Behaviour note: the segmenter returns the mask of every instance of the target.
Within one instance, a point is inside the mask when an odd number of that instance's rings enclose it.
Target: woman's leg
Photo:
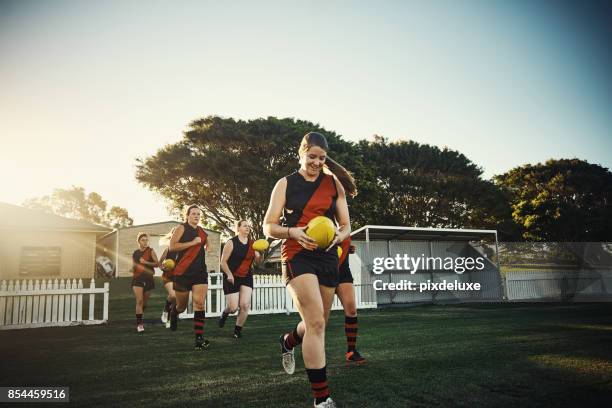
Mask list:
[[[239,305],[240,309],[237,317],[234,335],[235,338],[241,337],[241,331],[247,319],[251,306],[252,288],[245,285],[241,285],[239,292]]]

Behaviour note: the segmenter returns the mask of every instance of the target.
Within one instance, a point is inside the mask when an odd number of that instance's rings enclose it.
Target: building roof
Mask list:
[[[111,228],[95,224],[80,220],[71,219],[52,214],[47,213],[43,211],[30,209],[23,207],[0,202],[0,230],[18,230],[41,231],[89,232],[99,234],[103,234],[113,230]]]
[[[491,230],[459,229],[435,228],[427,228],[396,226],[365,225],[350,234],[353,241],[366,241],[366,237],[371,241],[426,241],[430,240],[445,241],[477,241],[486,238],[492,238],[497,239],[497,230]]]
[[[128,227],[124,227],[119,229],[121,231],[132,229],[137,229],[145,227],[155,226],[156,225],[171,224],[178,225],[183,223],[178,221],[173,220],[169,220],[167,221],[166,221],[151,223],[144,224],[134,225]],[[112,230],[114,231],[109,232],[102,237],[101,239],[111,235],[117,232],[117,230]],[[212,233],[221,234],[217,231],[211,230],[206,228],[202,228],[206,231]]]

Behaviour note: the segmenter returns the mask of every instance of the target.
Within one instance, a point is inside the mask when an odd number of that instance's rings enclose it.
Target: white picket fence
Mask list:
[[[43,280],[1,281],[0,286],[0,330],[57,326],[62,326],[100,324],[108,322],[109,290],[109,283],[105,283],[103,287],[96,288],[94,280],[90,281],[89,287],[84,287],[82,279],[51,280],[47,281]],[[97,293],[103,295],[102,319],[95,319],[95,306]],[[88,314],[87,319],[83,319],[83,297],[88,295]]]
[[[255,275],[253,292],[251,302],[251,310],[248,314],[267,314],[284,313],[288,314],[297,311],[283,281],[281,276],[275,275]],[[220,316],[225,307],[225,297],[223,293],[222,277],[221,273],[209,274],[209,282],[206,305],[206,317],[213,317]],[[355,285],[355,290],[357,309],[372,308],[377,308],[376,296],[370,283],[362,285]],[[188,309],[179,316],[182,318],[193,318],[193,313],[191,306],[191,296],[190,298]],[[336,296],[331,310],[342,310],[342,305]]]

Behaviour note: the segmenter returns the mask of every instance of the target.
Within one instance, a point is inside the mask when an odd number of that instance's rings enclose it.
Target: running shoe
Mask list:
[[[357,350],[356,350],[345,353],[345,356],[346,362],[360,364],[366,363],[366,359],[362,356],[361,356]]]
[[[207,349],[210,343],[209,341],[203,338],[203,336],[197,336],[195,340],[195,350],[203,350]]]
[[[315,403],[313,404],[315,408],[336,408],[336,404],[334,402],[331,398],[332,397],[328,397],[326,400],[318,404]]]
[[[295,362],[294,349],[288,350],[285,348],[284,341],[284,334],[280,336],[279,340],[281,347],[282,359],[282,363],[283,367],[287,374],[293,374],[295,370]]]

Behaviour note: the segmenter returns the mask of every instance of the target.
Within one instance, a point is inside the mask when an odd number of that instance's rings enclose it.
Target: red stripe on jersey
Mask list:
[[[317,216],[323,216],[331,207],[334,199],[337,193],[334,177],[326,174],[323,178],[320,184],[304,207],[300,218],[297,223],[296,227],[302,227],[307,225],[309,221]],[[282,248],[282,260],[286,261],[291,259],[304,248],[294,239],[287,239]]]
[[[344,263],[348,256],[351,243],[351,237],[349,236],[345,241],[341,242],[340,246],[342,250],[342,254],[340,258],[339,259],[339,265],[341,265]]]
[[[250,267],[255,257],[255,252],[252,246],[253,241],[248,239],[247,246],[248,246],[247,253],[245,257],[241,262],[238,268],[233,273],[234,276],[242,277],[246,277],[249,273]]]
[[[197,233],[201,240],[200,244],[194,245],[187,249],[186,249],[184,254],[172,272],[174,276],[179,276],[183,275],[196,258],[201,247],[205,245],[207,241],[207,234],[202,228],[198,226],[197,229]]]
[[[134,266],[134,274],[133,272],[134,277],[138,277],[145,271],[146,267],[145,265],[139,263]],[[152,260],[151,249],[150,247],[147,247],[144,251],[141,257],[142,258],[146,261],[148,262]]]

